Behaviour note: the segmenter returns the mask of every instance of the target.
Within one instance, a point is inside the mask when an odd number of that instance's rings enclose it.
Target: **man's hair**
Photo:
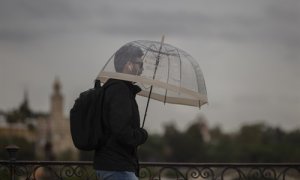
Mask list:
[[[123,69],[125,65],[128,61],[130,61],[134,62],[136,58],[142,57],[144,53],[143,52],[140,48],[131,44],[127,44],[123,46],[115,53],[114,60],[114,64],[116,72],[122,72]]]

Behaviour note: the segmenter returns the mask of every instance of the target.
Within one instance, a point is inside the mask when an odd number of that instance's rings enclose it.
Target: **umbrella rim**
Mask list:
[[[164,100],[165,96],[155,93],[152,92],[150,98],[164,103],[175,104],[182,105],[186,105],[190,106],[199,107],[199,108],[203,105],[208,103],[207,101],[203,101],[195,99],[180,98],[174,97],[167,97]],[[148,91],[142,91],[137,94],[144,97],[148,97],[149,93]]]
[[[178,87],[174,85],[164,83],[157,80],[150,79],[143,77],[129,74],[114,72],[109,72],[101,71],[97,78],[99,80],[103,83],[104,83],[110,78],[123,80],[136,82],[143,83],[166,89],[176,93],[183,93],[196,99],[190,99],[192,100],[201,102],[201,104],[204,104],[208,102],[207,97],[207,96],[199,94],[199,92],[196,92],[192,90],[182,87]],[[182,99],[189,99],[187,98],[179,98]]]

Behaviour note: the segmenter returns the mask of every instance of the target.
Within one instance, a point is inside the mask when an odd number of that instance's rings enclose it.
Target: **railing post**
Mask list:
[[[7,151],[9,155],[10,165],[10,174],[11,180],[15,180],[15,166],[16,156],[19,149],[19,147],[15,145],[10,145],[6,146],[6,151]]]

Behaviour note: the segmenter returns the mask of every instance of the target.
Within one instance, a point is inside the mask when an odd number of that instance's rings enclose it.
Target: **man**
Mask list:
[[[94,168],[96,169],[97,177],[102,180],[137,180],[137,176],[139,171],[139,165],[137,154],[137,147],[145,142],[148,137],[148,132],[140,127],[140,120],[138,106],[135,99],[136,95],[141,89],[132,82],[114,79],[109,79],[106,86],[103,109],[104,115],[104,121],[107,122],[109,131],[109,137],[105,145],[100,149],[95,151],[94,162]],[[116,72],[134,75],[140,75],[143,70],[141,57],[144,55],[140,48],[130,45],[125,45],[116,52],[114,59],[114,63]]]

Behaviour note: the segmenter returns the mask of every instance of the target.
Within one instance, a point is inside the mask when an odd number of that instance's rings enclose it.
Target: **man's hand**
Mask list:
[[[139,129],[142,135],[142,143],[140,144],[144,144],[148,138],[148,133],[145,129],[141,128]]]

